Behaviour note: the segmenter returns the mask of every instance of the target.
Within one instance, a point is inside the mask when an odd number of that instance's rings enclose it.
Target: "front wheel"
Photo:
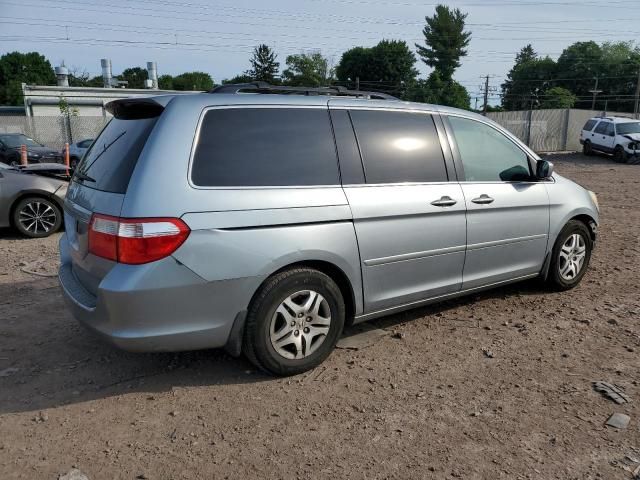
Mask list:
[[[622,146],[616,146],[615,150],[614,151],[614,161],[617,163],[626,163],[627,159],[627,155]]]
[[[345,305],[340,289],[330,277],[314,269],[296,268],[275,275],[266,281],[257,293],[248,311],[243,344],[243,352],[254,365],[272,374],[285,376],[298,374],[314,368],[324,361],[333,350],[343,329],[345,318]]]
[[[13,224],[18,231],[24,235],[29,237],[36,238],[46,237],[59,230],[62,224],[62,214],[59,207],[51,201],[41,197],[28,197],[19,201],[13,211]]]
[[[553,249],[548,281],[556,290],[567,290],[575,287],[579,283],[586,272],[590,259],[593,246],[593,242],[587,226],[582,222],[575,220],[571,220],[565,226],[559,234]]]

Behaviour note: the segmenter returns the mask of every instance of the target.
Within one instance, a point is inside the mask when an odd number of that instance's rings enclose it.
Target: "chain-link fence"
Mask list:
[[[33,117],[17,116],[0,116],[0,133],[22,133],[45,146],[57,149],[62,149],[65,143],[74,143],[83,140],[96,137],[109,119],[102,116],[60,116],[37,116]]]
[[[581,130],[589,118],[602,115],[602,111],[567,109],[551,109],[547,110],[512,111],[508,112],[490,112],[487,116],[507,129],[537,152],[572,151],[577,151],[581,149],[579,138]],[[607,115],[631,117],[630,113],[607,112]]]

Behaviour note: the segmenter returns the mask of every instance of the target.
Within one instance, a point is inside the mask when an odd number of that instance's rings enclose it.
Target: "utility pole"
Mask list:
[[[484,79],[484,83],[479,86],[479,92],[483,94],[484,100],[482,111],[483,111],[483,115],[487,115],[488,104],[489,92],[497,92],[497,87],[489,87],[489,80],[493,75],[487,75],[485,76],[481,76],[480,78]],[[477,103],[477,96],[476,101]],[[477,111],[477,104],[476,109]]]
[[[478,102],[479,98],[477,95],[475,98],[475,111],[479,110],[478,109]]]
[[[591,110],[595,110],[595,108],[596,98],[599,93],[602,93],[602,90],[598,90],[598,81],[599,81],[598,77],[595,77],[595,84],[594,89],[588,91],[593,94],[592,105]]]
[[[638,75],[638,79],[636,87],[635,96],[634,118],[638,120],[640,113],[640,70],[639,68]]]
[[[355,90],[358,91],[360,90],[360,80],[358,75],[355,80]]]
[[[487,75],[485,79],[484,94],[483,115],[485,115],[486,116],[488,104],[489,84],[489,75]]]

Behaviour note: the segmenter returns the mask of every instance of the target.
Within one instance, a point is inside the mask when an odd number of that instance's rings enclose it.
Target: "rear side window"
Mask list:
[[[191,176],[193,184],[200,186],[287,186],[336,185],[340,184],[336,150],[327,109],[305,108],[240,108],[236,109],[214,109],[207,112],[203,119],[193,161]]]
[[[587,121],[583,128],[583,130],[591,131],[597,122],[597,121],[592,119]]]
[[[610,124],[610,122],[602,121],[596,126],[595,133],[603,134],[607,134],[606,133]]]
[[[132,120],[115,118],[110,121],[87,152],[78,168],[78,172],[74,177],[74,181],[81,183],[85,186],[108,192],[119,193],[125,193],[139,156],[158,118],[157,117]]]
[[[434,182],[447,182],[447,174],[442,150],[432,117],[428,114],[404,112],[380,111],[352,110],[350,113],[361,151],[366,181],[368,183]]]

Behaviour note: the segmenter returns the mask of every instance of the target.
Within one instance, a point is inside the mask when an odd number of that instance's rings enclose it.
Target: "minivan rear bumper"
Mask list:
[[[65,234],[60,241],[61,265],[59,271],[59,279],[65,301],[76,319],[83,325],[110,343],[122,349],[135,352],[180,351],[222,347],[226,344],[236,315],[247,308],[251,294],[250,286],[259,279],[236,279],[224,281],[207,282],[183,265],[170,258],[144,265],[131,265],[117,264],[102,280],[95,295],[85,289],[74,274]]]

